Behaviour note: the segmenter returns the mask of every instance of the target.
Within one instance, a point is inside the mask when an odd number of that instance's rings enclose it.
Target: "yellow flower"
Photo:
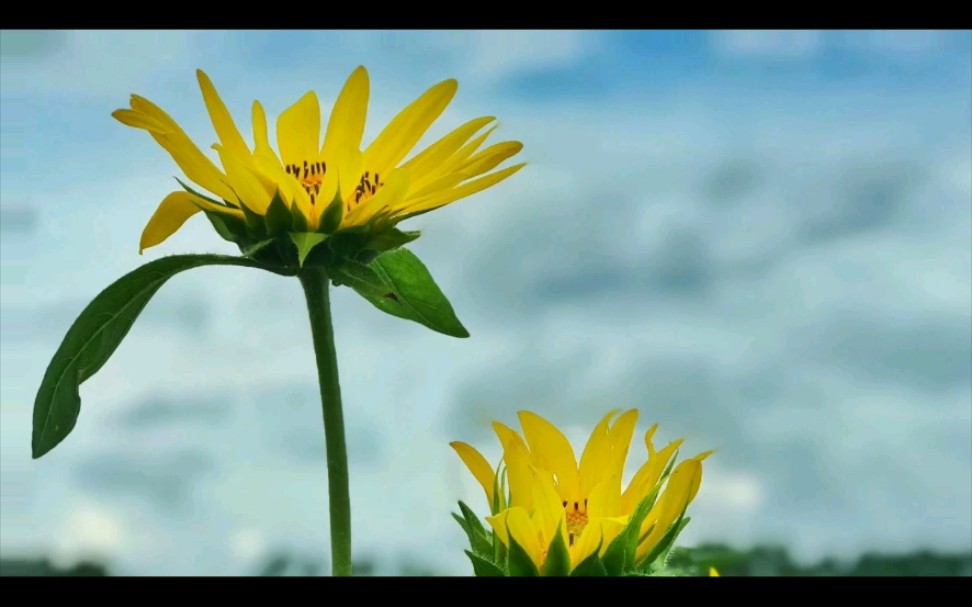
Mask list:
[[[306,231],[334,231],[370,226],[391,226],[404,219],[437,208],[490,187],[521,169],[523,163],[490,172],[523,148],[518,141],[505,141],[480,149],[492,129],[477,135],[495,119],[487,115],[465,123],[406,161],[402,162],[456,94],[457,81],[450,79],[435,85],[402,110],[366,148],[360,149],[369,96],[369,77],[364,67],[358,67],[350,76],[334,104],[321,142],[321,113],[316,93],[309,92],[278,116],[276,127],[277,151],[269,143],[266,114],[257,100],[252,107],[253,147],[246,142],[206,73],[197,70],[199,87],[220,143],[214,144],[222,169],[210,160],[167,113],[143,97],[132,95],[130,109],[116,110],[112,116],[128,126],[144,129],[169,153],[188,178],[223,202],[188,191],[177,191],[166,196],[144,230],[140,245],[141,250],[161,243],[199,210],[240,221],[248,216],[267,217],[276,196]]]
[[[718,571],[715,567],[710,567],[709,570],[709,576],[712,577],[720,577],[720,575]]]
[[[570,442],[553,424],[536,414],[524,410],[519,413],[523,434],[495,421],[493,427],[502,445],[509,496],[494,500],[499,483],[488,461],[472,446],[459,442],[450,443],[485,491],[493,512],[487,520],[507,546],[510,535],[525,549],[538,568],[542,567],[549,547],[558,532],[562,534],[570,552],[572,568],[599,549],[602,555],[628,522],[641,502],[654,492],[657,498],[642,522],[638,534],[637,561],[646,557],[683,513],[696,495],[701,484],[702,462],[712,451],[704,452],[683,461],[666,477],[682,439],[675,441],[657,452],[652,441],[658,425],[653,425],[644,436],[649,458],[637,471],[622,493],[622,480],[626,458],[639,413],[633,409],[623,413],[612,423],[617,411],[609,412],[593,430],[578,462]],[[493,504],[508,504],[508,508],[496,510]]]

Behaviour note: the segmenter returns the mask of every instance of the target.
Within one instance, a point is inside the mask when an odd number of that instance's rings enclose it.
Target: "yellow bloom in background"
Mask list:
[[[681,462],[672,470],[677,449],[683,441],[677,440],[658,451],[652,442],[658,424],[646,431],[647,458],[622,492],[622,483],[627,455],[638,417],[638,411],[633,409],[618,415],[616,410],[608,413],[593,430],[578,461],[569,441],[559,429],[537,414],[525,411],[519,413],[523,434],[496,421],[493,426],[503,448],[503,470],[500,478],[482,454],[467,443],[453,442],[452,446],[486,492],[492,514],[486,519],[505,546],[510,546],[510,536],[525,550],[538,570],[543,570],[552,543],[561,535],[569,553],[571,571],[595,552],[603,557],[613,542],[632,520],[641,504],[652,501],[650,509],[639,516],[634,556],[638,562],[651,555],[681,518],[697,494],[701,483],[702,462],[712,451],[704,452]],[[509,486],[509,495],[496,496],[499,486]]]
[[[210,160],[167,113],[145,98],[132,94],[131,109],[116,110],[112,116],[128,126],[144,129],[168,152],[189,179],[215,196],[216,200],[193,191],[177,191],[166,196],[142,233],[141,250],[161,243],[199,210],[239,222],[251,217],[266,218],[269,232],[260,236],[273,236],[274,199],[278,197],[287,222],[297,222],[296,231],[327,232],[372,226],[389,227],[409,217],[440,207],[490,187],[521,169],[523,163],[493,171],[523,147],[518,141],[506,141],[482,147],[492,129],[482,131],[496,119],[490,116],[479,117],[462,125],[407,160],[403,161],[456,94],[457,82],[451,79],[436,84],[400,112],[365,149],[361,148],[369,95],[369,76],[364,67],[358,67],[350,76],[335,102],[321,140],[321,112],[316,94],[310,91],[279,115],[276,125],[276,151],[269,142],[266,113],[258,100],[252,106],[253,146],[248,145],[208,76],[199,69],[197,75],[202,95],[220,143],[214,145],[221,167]]]

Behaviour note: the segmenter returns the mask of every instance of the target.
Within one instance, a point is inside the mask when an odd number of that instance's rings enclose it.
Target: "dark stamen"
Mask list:
[[[579,503],[575,501],[573,505],[574,505],[574,509],[575,511],[579,510]]]

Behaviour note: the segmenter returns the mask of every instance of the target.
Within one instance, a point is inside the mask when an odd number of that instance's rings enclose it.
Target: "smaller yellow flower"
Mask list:
[[[499,478],[485,457],[472,446],[461,442],[450,443],[486,493],[493,514],[487,520],[502,542],[508,546],[511,536],[530,556],[537,568],[542,569],[552,542],[561,533],[569,552],[572,570],[597,550],[602,557],[612,542],[625,528],[643,500],[654,494],[656,499],[639,526],[636,559],[640,561],[649,555],[683,514],[698,492],[701,483],[702,462],[712,451],[704,452],[681,462],[671,470],[676,451],[683,441],[678,439],[657,452],[652,441],[658,424],[652,426],[644,435],[649,458],[637,471],[623,493],[621,481],[629,448],[639,413],[633,409],[620,414],[612,410],[594,428],[578,461],[568,439],[551,423],[535,413],[524,411],[519,413],[523,434],[496,421],[492,424],[503,448],[504,478]],[[500,485],[509,485],[509,496],[496,494]]]
[[[720,575],[718,571],[715,567],[710,567],[709,570],[709,577],[720,577]]]

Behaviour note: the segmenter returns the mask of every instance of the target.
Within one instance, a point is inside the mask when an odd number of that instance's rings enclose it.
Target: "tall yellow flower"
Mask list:
[[[495,120],[489,115],[468,121],[403,163],[406,157],[454,97],[458,83],[451,79],[436,84],[401,111],[367,147],[361,148],[369,95],[369,78],[364,66],[353,71],[336,100],[321,141],[321,112],[316,94],[310,91],[279,115],[276,125],[277,150],[269,142],[266,113],[258,100],[252,106],[253,146],[248,145],[206,73],[197,70],[199,87],[220,143],[214,144],[221,168],[209,159],[166,112],[142,96],[132,95],[130,109],[118,109],[112,116],[128,126],[144,129],[167,151],[190,180],[213,195],[215,199],[190,190],[174,192],[165,197],[143,231],[140,244],[141,250],[161,243],[199,210],[248,229],[251,240],[274,236],[275,229],[284,226],[291,231],[330,233],[364,228],[382,231],[409,217],[441,207],[489,187],[518,171],[523,164],[492,171],[523,148],[518,141],[505,141],[482,148],[492,129],[481,132]]]
[[[612,543],[630,524],[637,525],[634,557],[638,562],[648,557],[672,529],[696,495],[701,484],[702,462],[711,452],[703,452],[682,462],[671,471],[677,449],[683,441],[678,439],[657,452],[652,441],[658,424],[651,427],[644,436],[649,458],[637,471],[622,493],[622,480],[626,458],[639,413],[632,409],[613,419],[618,411],[608,413],[593,430],[578,461],[567,438],[553,424],[536,414],[525,411],[519,413],[523,434],[495,421],[493,427],[502,445],[505,470],[499,480],[488,462],[474,447],[462,442],[450,443],[486,492],[493,514],[486,519],[504,545],[510,546],[510,536],[525,550],[538,570],[542,570],[557,534],[561,534],[570,556],[570,568],[575,568],[595,552],[603,557]],[[509,496],[496,496],[500,484],[509,486]],[[651,509],[636,515],[638,508],[643,505]]]

